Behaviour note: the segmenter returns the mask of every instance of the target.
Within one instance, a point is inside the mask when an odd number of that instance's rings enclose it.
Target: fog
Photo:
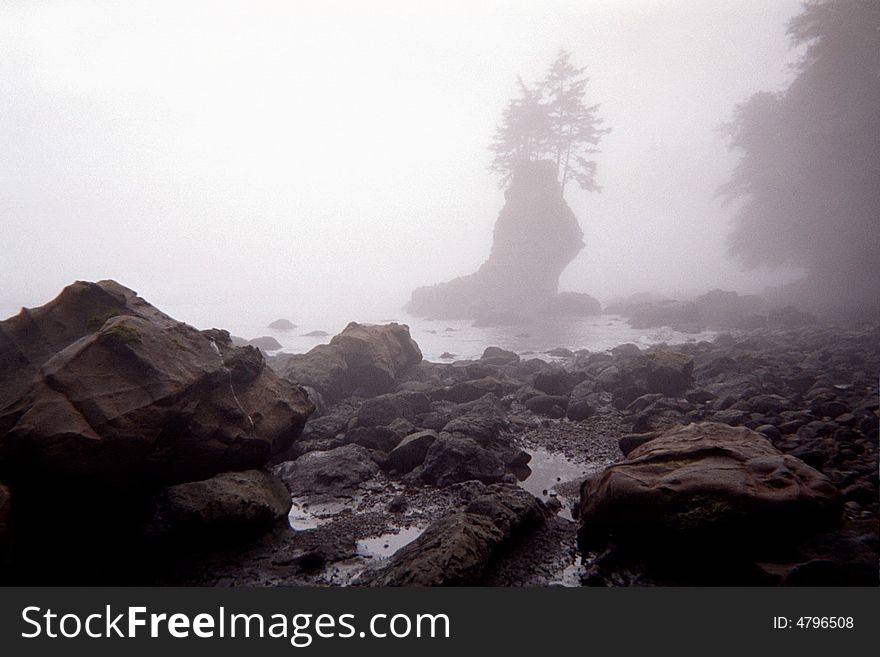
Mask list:
[[[724,206],[715,194],[737,162],[717,128],[753,92],[784,88],[799,52],[790,49],[784,26],[800,10],[799,0],[539,2],[351,2],[6,2],[0,12],[0,316],[43,303],[73,280],[114,278],[181,319],[201,325],[223,325],[243,313],[265,319],[322,315],[349,318],[400,309],[414,288],[471,272],[486,258],[504,194],[488,170],[488,144],[519,76],[538,80],[561,47],[591,76],[587,94],[612,132],[604,137],[597,159],[601,194],[566,189],[566,198],[580,221],[586,247],[563,275],[561,289],[587,292],[604,301],[641,290],[687,295],[718,287],[752,293],[796,276],[786,269],[742,271],[727,255],[726,240],[736,205]]]

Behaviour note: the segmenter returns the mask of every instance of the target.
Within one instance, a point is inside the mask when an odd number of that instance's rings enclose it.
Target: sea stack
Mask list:
[[[548,161],[528,162],[518,169],[505,193],[505,204],[496,222],[490,256],[476,273],[439,284],[415,289],[405,310],[415,315],[441,319],[478,319],[492,316],[525,317],[539,310],[557,296],[559,276],[584,247],[583,234],[575,216],[564,199],[556,174],[555,164]]]

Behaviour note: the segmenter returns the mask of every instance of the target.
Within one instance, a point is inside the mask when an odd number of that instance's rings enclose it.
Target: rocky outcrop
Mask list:
[[[287,515],[291,505],[290,494],[284,484],[272,475],[262,470],[222,473],[206,480],[175,485],[167,488],[159,496],[156,513],[150,530],[154,535],[178,540],[217,541],[233,541],[259,534]]]
[[[317,346],[305,354],[285,355],[274,360],[273,365],[285,378],[302,385],[313,387],[331,403],[353,394],[369,397],[392,391],[399,378],[411,368],[422,360],[422,354],[417,344],[412,340],[407,326],[394,323],[383,325],[370,325],[351,322],[342,332],[332,338],[329,344]]]
[[[261,353],[253,347],[234,347],[227,331],[201,331],[170,318],[115,281],[73,283],[48,304],[0,322],[0,474],[13,484],[48,479],[56,484],[73,480],[92,488],[176,483],[210,476],[219,472],[260,467],[276,452],[286,449],[299,434],[314,408],[302,390],[268,369]]]
[[[544,522],[548,514],[542,502],[522,489],[509,485],[496,485],[487,488],[485,492],[471,501],[464,511],[446,516],[428,527],[416,540],[396,552],[384,568],[364,574],[358,583],[367,586],[457,586],[478,584],[498,550],[514,537]]]
[[[791,545],[806,536],[834,527],[840,520],[841,509],[836,490],[828,478],[795,457],[782,454],[764,436],[742,427],[736,428],[717,423],[699,423],[673,429],[631,450],[626,460],[609,467],[597,477],[584,483],[581,490],[579,543],[584,550],[600,547],[609,541],[650,547],[655,553],[703,552],[709,549],[750,553],[756,549],[766,550],[781,545]]]
[[[582,233],[576,218],[564,200],[556,177],[555,168],[551,162],[535,162],[517,173],[505,194],[506,202],[495,225],[492,248],[488,259],[476,273],[441,284],[416,289],[406,307],[407,311],[418,316],[453,319],[491,319],[491,324],[538,313],[548,303],[569,308],[568,299],[556,300],[559,276],[584,246]]]

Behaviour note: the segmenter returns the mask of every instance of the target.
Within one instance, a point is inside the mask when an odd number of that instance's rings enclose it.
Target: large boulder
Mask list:
[[[483,447],[471,438],[454,436],[444,433],[433,442],[427,452],[421,467],[420,477],[423,482],[442,487],[455,483],[472,480],[478,480],[484,483],[495,483],[501,480],[506,471],[503,461],[492,451]]]
[[[202,331],[170,318],[115,281],[73,283],[43,307],[23,311],[0,323],[0,470],[11,484],[46,479],[55,482],[74,480],[92,487],[166,484],[205,478],[224,471],[255,468],[264,465],[274,453],[288,449],[314,408],[303,391],[268,369],[258,348],[233,346],[228,332],[218,330]]]
[[[159,496],[156,513],[151,528],[157,534],[170,537],[212,541],[236,539],[242,536],[251,536],[269,529],[273,524],[287,515],[291,506],[290,494],[284,484],[271,474],[262,470],[223,473],[202,481],[183,483],[166,488]]]
[[[327,451],[315,451],[304,454],[294,461],[282,463],[273,470],[294,495],[350,493],[362,483],[372,478],[378,473],[379,469],[366,448],[355,444],[349,444]]]
[[[332,338],[328,345],[319,345],[305,354],[288,355],[274,361],[274,365],[284,377],[297,383],[313,387],[332,403],[353,394],[369,397],[392,391],[402,375],[422,361],[422,354],[417,344],[411,339],[408,326],[395,323],[384,325],[370,325],[351,322],[342,332]]]
[[[651,393],[659,393],[673,397],[682,395],[692,384],[694,361],[693,357],[670,349],[658,348],[630,357],[620,358],[617,366],[621,377],[620,383]]]
[[[399,474],[406,474],[423,463],[429,449],[438,437],[436,432],[432,430],[426,430],[408,435],[389,453],[384,465],[388,469],[395,471]]]
[[[489,487],[469,503],[465,510],[442,518],[432,524],[416,539],[396,552],[385,566],[378,570],[365,573],[357,584],[369,586],[417,586],[422,587],[474,585],[480,582],[498,551],[514,537],[529,531],[546,520],[548,514],[542,502],[524,490],[512,485],[497,485]]]
[[[635,546],[647,546],[659,553],[717,550],[746,552],[791,543],[808,534],[835,526],[841,516],[835,488],[825,476],[794,457],[780,453],[764,436],[745,428],[707,422],[674,428],[630,450],[627,460],[611,466],[599,475],[584,482],[581,489],[579,543],[583,549],[593,549],[610,541]]]
[[[364,427],[381,426],[386,426],[392,423],[395,419],[402,418],[413,422],[419,414],[430,412],[430,400],[426,394],[417,392],[410,392],[389,393],[365,400],[358,409],[357,424]]]
[[[492,316],[494,323],[509,317],[515,321],[539,311],[545,303],[554,299],[557,293],[559,276],[584,246],[582,233],[577,220],[565,201],[557,181],[555,164],[547,160],[523,165],[515,174],[505,194],[505,205],[496,221],[490,256],[476,273],[434,286],[417,288],[405,308],[414,315],[448,319],[459,318],[471,319]]]

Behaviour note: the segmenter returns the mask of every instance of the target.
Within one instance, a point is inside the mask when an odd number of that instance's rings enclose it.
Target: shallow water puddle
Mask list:
[[[591,469],[588,464],[576,462],[568,458],[564,454],[551,452],[537,447],[527,447],[523,450],[532,456],[531,460],[520,476],[519,485],[526,490],[545,502],[554,496],[562,505],[558,515],[572,521],[570,502],[566,497],[558,493],[555,488],[558,484],[583,479],[590,473]]]
[[[373,558],[387,558],[404,546],[408,544],[420,536],[424,530],[424,527],[415,526],[406,528],[400,528],[398,532],[394,533],[388,533],[375,537],[368,538],[357,541],[357,545],[358,553],[366,557]]]
[[[337,515],[345,509],[353,505],[352,499],[312,500],[301,498],[293,498],[291,508],[288,514],[288,522],[290,527],[295,530],[306,530],[313,529],[332,520]]]

